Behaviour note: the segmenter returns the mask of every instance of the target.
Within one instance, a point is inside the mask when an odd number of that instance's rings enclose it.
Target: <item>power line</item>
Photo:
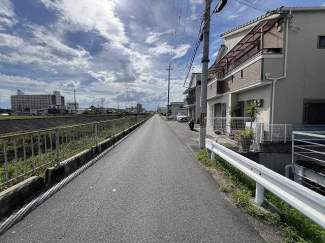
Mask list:
[[[184,27],[182,39],[180,43],[181,45],[183,43],[185,35],[186,29],[186,25],[188,13],[189,7],[189,0],[187,1],[187,5],[186,12],[184,23]]]
[[[249,3],[254,6],[259,7],[257,8],[264,9],[266,11],[270,10],[266,7],[260,4],[258,4],[250,0],[243,0]]]
[[[180,25],[182,12],[182,6],[183,0],[179,0],[178,5],[179,13],[178,20],[176,25],[175,32],[174,45],[176,49],[177,43],[177,35],[178,29]]]
[[[184,87],[186,83],[186,82],[190,72],[191,72],[192,66],[196,56],[196,54],[201,42],[202,27],[203,21],[201,21],[201,26],[200,26],[197,39],[193,52],[188,68],[188,69],[184,82]]]
[[[172,2],[172,24],[171,39],[171,45],[173,42],[173,36],[174,22],[174,0]],[[172,56],[172,53],[170,53],[170,56]]]
[[[251,2],[246,1],[248,2],[246,2],[242,0],[234,0],[237,2],[241,4],[254,9],[257,10],[264,12],[266,12],[269,10],[264,8],[263,8],[251,3]]]

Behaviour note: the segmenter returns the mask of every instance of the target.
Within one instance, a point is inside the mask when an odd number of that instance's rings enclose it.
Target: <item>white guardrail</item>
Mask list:
[[[215,155],[219,156],[241,171],[256,182],[256,191],[255,204],[262,205],[264,198],[264,188],[265,188],[302,213],[315,222],[324,228],[325,228],[325,197],[291,180],[237,153],[209,139],[206,139],[206,148],[211,151],[211,159],[215,159]]]

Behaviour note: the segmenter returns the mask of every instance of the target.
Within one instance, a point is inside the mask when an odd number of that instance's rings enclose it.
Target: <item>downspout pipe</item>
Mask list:
[[[272,143],[273,135],[273,127],[274,121],[275,101],[275,94],[276,88],[275,90],[276,84],[276,82],[279,80],[286,78],[287,74],[287,63],[288,49],[288,45],[289,25],[289,19],[287,15],[286,20],[285,39],[285,44],[284,63],[284,75],[280,77],[274,78],[270,78],[272,77],[265,76],[265,79],[271,81],[271,99],[271,112],[270,110],[271,115],[270,124],[272,124],[271,127],[271,141]],[[291,7],[289,11],[289,15],[291,18],[292,9],[291,11]]]

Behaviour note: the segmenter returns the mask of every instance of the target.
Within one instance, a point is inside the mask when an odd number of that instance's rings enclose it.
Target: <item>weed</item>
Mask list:
[[[219,187],[220,191],[225,192],[227,193],[232,191],[233,189],[233,185],[231,182],[230,184],[224,185],[222,185]]]
[[[220,171],[224,175],[228,177],[232,183],[232,187],[235,186],[239,189],[232,195],[236,206],[243,209],[247,213],[254,217],[266,220],[271,224],[280,225],[283,229],[283,235],[286,243],[295,242],[305,243],[309,242],[318,243],[325,243],[325,230],[313,222],[304,215],[292,207],[270,192],[268,191],[265,192],[265,199],[273,204],[279,211],[279,213],[267,213],[253,206],[250,201],[255,193],[255,182],[229,163],[216,155],[216,160],[211,161],[209,152],[206,150],[202,150],[197,153],[196,158],[204,165],[208,167],[214,167]],[[223,186],[221,190],[228,190],[227,186]]]

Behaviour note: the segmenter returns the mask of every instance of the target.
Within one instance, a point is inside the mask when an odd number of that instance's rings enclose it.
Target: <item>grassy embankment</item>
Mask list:
[[[21,136],[16,140],[17,144],[17,166],[14,157],[14,150],[12,140],[7,140],[7,146],[8,168],[9,180],[16,177],[16,172],[20,178],[13,180],[7,185],[0,186],[0,192],[32,176],[37,175],[44,178],[46,170],[51,167],[56,165],[55,137],[53,131],[51,135],[52,139],[52,153],[50,150],[49,131],[47,132],[42,132],[40,141],[41,155],[38,154],[39,146],[37,136],[33,140],[34,156],[32,156],[32,149],[30,139],[30,137],[25,137],[26,151],[26,165],[24,164],[23,155],[22,137]],[[81,152],[86,149],[88,149],[95,145],[94,135],[91,127],[88,127],[85,134],[84,126],[79,129],[79,136],[76,136],[76,128],[66,129],[64,131],[66,135],[61,135],[59,148],[60,156],[60,162],[61,162]],[[99,142],[103,141],[122,131],[123,129],[123,124],[116,123],[114,130],[110,126],[99,128],[98,132]],[[5,183],[5,171],[3,150],[1,148],[0,153],[0,184]],[[45,133],[47,138],[46,143],[47,151],[50,151],[45,154],[45,144],[44,137]],[[136,118],[131,120],[130,126],[136,125]],[[0,145],[3,149],[3,140],[0,138]],[[25,171],[30,172],[23,176]],[[70,134],[75,134],[75,136],[70,137]]]
[[[276,226],[280,228],[285,242],[296,242],[305,243],[309,242],[316,243],[325,243],[325,230],[321,227],[314,223],[312,221],[276,196],[267,190],[265,193],[265,199],[268,203],[273,205],[277,209],[276,213],[267,212],[258,208],[252,204],[251,200],[255,194],[255,182],[240,171],[221,158],[217,156],[215,160],[211,162],[209,152],[205,150],[202,150],[197,153],[197,158],[200,162],[203,165],[212,173],[216,172],[220,174],[223,179],[222,182],[219,181],[220,190],[228,194],[234,204],[250,215],[261,220],[270,225]]]
[[[0,115],[0,120],[16,120],[33,119],[44,119],[55,118],[70,117],[68,116],[13,116],[15,115],[6,116]]]

